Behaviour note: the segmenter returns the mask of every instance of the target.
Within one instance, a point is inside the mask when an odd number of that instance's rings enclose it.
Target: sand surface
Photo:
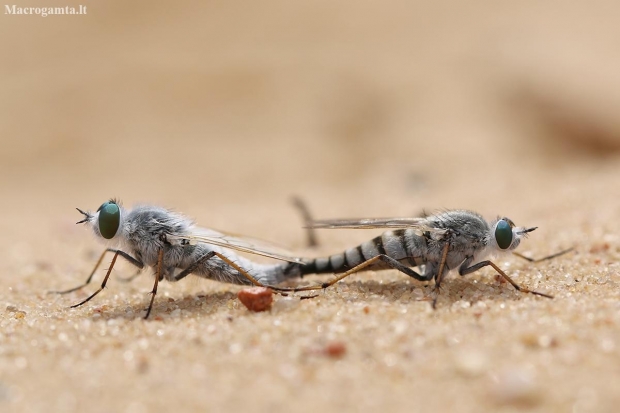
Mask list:
[[[363,7],[356,2],[266,2],[182,3],[106,1],[89,3],[87,16],[2,16],[0,52],[0,235],[0,412],[339,411],[540,411],[613,412],[620,403],[620,63],[618,2],[572,2],[559,7],[526,1],[511,9],[496,2],[441,1],[425,6],[393,1]],[[378,231],[322,231],[318,248],[307,248],[300,218],[290,202],[291,195],[303,196],[318,218],[408,216],[443,208],[467,208],[489,217],[508,216],[520,226],[539,226],[518,250],[536,258],[574,246],[574,252],[536,265],[508,255],[495,262],[521,285],[556,296],[552,300],[521,294],[486,269],[464,277],[448,275],[435,311],[425,299],[433,288],[394,271],[359,273],[308,301],[276,296],[272,311],[252,314],[235,298],[240,287],[191,278],[176,284],[161,283],[151,319],[142,320],[154,279],[148,271],[130,284],[118,281],[134,271],[128,264],[118,265],[105,291],[81,308],[68,309],[94,291],[104,276],[101,270],[86,290],[58,297],[45,292],[73,287],[84,281],[104,247],[80,225],[75,207],[93,210],[110,197],[120,197],[126,206],[147,202],[174,208],[205,226],[275,241],[302,256],[330,255],[371,238]],[[297,283],[318,283],[330,276],[312,276]]]

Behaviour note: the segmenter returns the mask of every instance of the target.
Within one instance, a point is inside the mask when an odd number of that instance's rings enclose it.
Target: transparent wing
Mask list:
[[[266,241],[249,237],[236,235],[200,228],[195,228],[191,234],[185,235],[170,235],[167,237],[171,240],[185,241],[192,245],[200,243],[204,243],[230,249],[295,263],[304,263],[301,258],[294,257],[292,253],[278,246]]]
[[[425,219],[423,218],[366,218],[364,219],[341,219],[319,220],[313,221],[307,226],[313,228],[327,229],[340,228],[360,229],[381,228],[420,228],[425,226],[423,223]]]
[[[372,228],[385,229],[389,228],[396,229],[414,229],[420,233],[429,232],[434,235],[441,236],[445,234],[447,230],[440,228],[436,228],[429,225],[427,218],[365,218],[363,219],[340,219],[318,220],[313,221],[306,227],[321,229],[335,229],[339,228],[348,229],[374,229]]]

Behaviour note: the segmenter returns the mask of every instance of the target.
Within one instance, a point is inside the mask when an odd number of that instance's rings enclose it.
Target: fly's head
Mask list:
[[[107,240],[111,240],[121,233],[120,230],[123,216],[123,209],[116,200],[111,200],[102,204],[94,214],[88,211],[85,212],[78,208],[75,208],[84,215],[84,219],[76,223],[78,224],[83,223],[91,227],[95,233],[96,236],[101,237]]]
[[[516,249],[520,243],[522,238],[527,236],[528,233],[534,231],[537,227],[528,228],[520,227],[516,227],[512,220],[505,217],[497,220],[492,227],[491,244],[501,251],[510,251]]]

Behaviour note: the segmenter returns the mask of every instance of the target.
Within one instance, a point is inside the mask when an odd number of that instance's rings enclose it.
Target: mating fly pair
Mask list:
[[[491,253],[514,250],[526,234],[536,229],[516,227],[510,219],[504,218],[488,222],[475,212],[458,210],[443,212],[423,218],[406,218],[310,221],[306,225],[313,228],[386,228],[393,229],[363,244],[326,258],[307,259],[297,258],[256,240],[236,237],[196,226],[189,218],[161,207],[144,205],[126,211],[115,199],[102,204],[95,213],[78,210],[85,218],[79,222],[88,225],[96,235],[108,243],[108,248],[104,251],[84,284],[58,293],[68,293],[81,289],[90,283],[107,252],[114,254],[100,288],[87,298],[73,307],[81,306],[103,291],[119,255],[140,269],[146,266],[153,268],[155,277],[152,295],[145,318],[150,315],[159,280],[178,281],[191,274],[201,277],[235,284],[265,286],[285,295],[290,292],[309,291],[324,289],[360,270],[394,268],[418,280],[426,281],[435,280],[435,304],[441,283],[445,274],[458,267],[459,274],[464,275],[490,265],[519,291],[552,298],[548,295],[521,287],[506,275],[499,267],[489,260],[480,261]],[[330,281],[318,285],[293,288],[276,287],[283,281],[314,273],[343,273]],[[232,249],[285,261],[277,264],[259,264],[238,255]],[[534,260],[518,255],[531,261],[540,261],[564,254],[567,250],[539,260]],[[420,274],[409,267],[419,267]]]

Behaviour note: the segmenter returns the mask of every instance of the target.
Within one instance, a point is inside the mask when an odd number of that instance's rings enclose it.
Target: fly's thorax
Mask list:
[[[472,211],[462,210],[451,210],[428,217],[428,226],[432,228],[443,230],[443,233],[438,233],[438,240],[440,243],[448,238],[452,244],[462,244],[463,248],[470,246],[485,247],[488,243],[490,225],[482,216]]]
[[[128,248],[133,250],[140,251],[143,255],[151,258],[156,257],[159,250],[163,248],[170,257],[175,260],[193,249],[181,242],[180,237],[187,234],[192,223],[188,218],[161,207],[146,205],[139,205],[126,212],[122,228],[122,237]]]

